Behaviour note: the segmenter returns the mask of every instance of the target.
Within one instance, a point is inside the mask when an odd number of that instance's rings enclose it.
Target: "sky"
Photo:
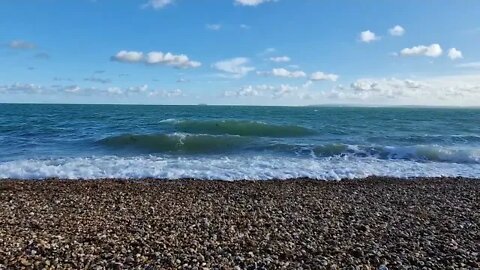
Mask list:
[[[480,1],[472,0],[178,0],[0,0],[0,102],[41,103],[185,104],[240,105],[326,105],[331,104],[380,105],[475,106],[480,106]]]

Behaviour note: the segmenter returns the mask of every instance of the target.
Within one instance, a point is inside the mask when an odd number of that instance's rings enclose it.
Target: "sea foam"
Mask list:
[[[17,160],[0,163],[0,179],[12,178],[21,179],[39,179],[55,177],[69,179],[83,179],[120,178],[125,179],[142,178],[176,179],[183,178],[233,180],[256,180],[300,178],[305,177],[324,180],[337,180],[345,178],[361,178],[373,175],[399,177],[405,178],[412,177],[430,177],[449,176],[478,177],[480,170],[480,164],[467,164],[426,162],[422,163],[408,160],[382,160],[371,158],[330,157],[321,159],[265,156],[224,157],[218,156],[204,157],[146,156],[127,157],[109,156],[101,157],[75,158],[40,159]]]

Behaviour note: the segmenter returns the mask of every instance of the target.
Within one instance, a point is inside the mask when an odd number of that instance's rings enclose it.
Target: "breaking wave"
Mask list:
[[[449,176],[478,177],[480,173],[480,165],[474,164],[439,163],[433,162],[422,163],[406,160],[382,160],[371,158],[354,158],[334,157],[317,159],[293,157],[282,157],[261,155],[231,157],[219,156],[202,157],[198,156],[181,157],[163,156],[147,156],[125,157],[111,156],[75,158],[41,159],[18,160],[0,163],[0,179],[12,178],[19,179],[41,179],[54,177],[70,179],[87,179],[120,178],[124,179],[147,178],[172,179],[190,178],[206,180],[212,179],[225,180],[259,180],[300,178],[305,177],[324,180],[337,180],[345,178],[361,178],[374,175],[379,176],[388,176],[405,178],[410,177],[432,177]]]
[[[449,163],[480,164],[480,150],[473,148],[465,148],[445,147],[434,145],[402,146],[383,146],[353,145],[337,143],[333,144],[307,145],[293,145],[268,141],[258,138],[246,137],[235,135],[215,135],[175,133],[173,134],[129,135],[124,135],[109,137],[99,141],[100,145],[118,150],[137,150],[144,153],[166,153],[186,155],[193,154],[225,154],[233,152],[239,154],[248,152],[253,154],[264,153],[281,154],[281,156],[307,156],[315,158],[339,157],[372,158],[386,160],[408,160],[420,162],[436,162]]]
[[[99,143],[104,146],[116,149],[132,149],[150,153],[169,153],[197,154],[218,153],[222,153],[241,148],[246,145],[251,139],[237,136],[227,136],[197,135],[174,133],[176,134],[163,134],[141,135],[123,135],[110,137],[100,140]]]
[[[297,137],[308,136],[316,133],[312,130],[304,127],[291,125],[278,125],[252,121],[218,120],[220,121],[204,121],[187,120],[183,121],[177,121],[174,125],[176,129],[180,132],[199,134],[224,135],[226,134],[231,135],[245,136],[262,137]]]

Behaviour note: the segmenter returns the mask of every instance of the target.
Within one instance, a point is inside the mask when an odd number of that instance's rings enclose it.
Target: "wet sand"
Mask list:
[[[32,268],[81,269],[287,269],[418,269],[480,269],[480,180],[446,178],[406,180],[373,177],[364,180],[333,182],[305,180],[277,181],[240,181],[236,182],[179,180],[175,181],[148,180],[128,181],[103,180],[85,181],[63,181],[59,180],[31,181],[0,180],[0,269]]]

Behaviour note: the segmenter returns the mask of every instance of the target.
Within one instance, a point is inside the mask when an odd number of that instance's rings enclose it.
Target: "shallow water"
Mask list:
[[[453,176],[480,177],[480,109],[470,109],[293,107],[168,106],[72,105],[28,105],[0,104],[0,178],[36,178],[55,177],[72,178],[137,177],[223,179],[261,179],[303,177],[326,179],[352,178],[378,175],[404,177],[421,176]]]

